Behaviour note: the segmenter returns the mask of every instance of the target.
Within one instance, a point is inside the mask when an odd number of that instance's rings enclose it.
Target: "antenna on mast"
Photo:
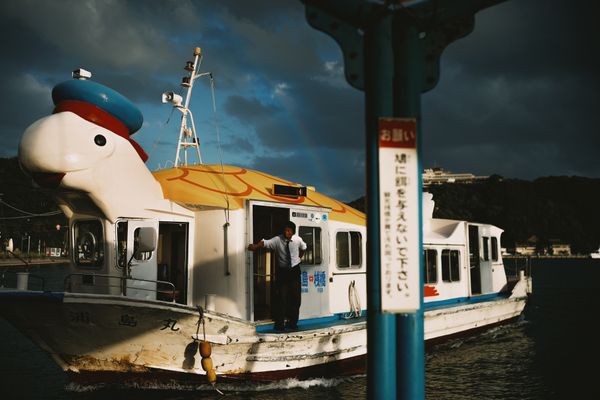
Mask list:
[[[188,166],[188,161],[187,152],[188,148],[195,148],[199,164],[202,164],[202,160],[192,112],[188,109],[195,80],[200,77],[208,75],[212,76],[211,72],[200,73],[198,72],[202,59],[202,51],[200,47],[194,48],[194,61],[187,61],[184,69],[190,73],[182,78],[181,86],[188,89],[184,100],[180,95],[170,92],[163,92],[162,97],[162,103],[172,103],[174,108],[182,112],[181,124],[174,167],[181,165]],[[183,149],[183,161],[180,156]],[[191,126],[188,125],[188,116],[189,122]]]

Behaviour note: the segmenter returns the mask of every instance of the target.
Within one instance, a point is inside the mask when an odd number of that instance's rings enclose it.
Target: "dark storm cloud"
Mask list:
[[[254,123],[259,124],[266,119],[272,118],[276,114],[282,111],[276,107],[270,105],[266,105],[256,98],[250,99],[237,95],[233,95],[228,97],[225,103],[225,111],[236,118],[243,123]]]
[[[545,74],[564,76],[584,71],[593,72],[598,70],[600,59],[596,51],[600,48],[600,37],[598,30],[597,17],[600,13],[600,2],[580,2],[576,3],[554,0],[542,1],[530,0],[506,1],[477,14],[474,32],[452,45],[451,50],[446,56],[450,58],[463,60],[463,65],[471,74],[484,75],[505,75],[527,77],[535,77]]]
[[[164,56],[171,58],[172,50],[165,34],[160,30],[161,24],[160,14],[169,15],[165,10],[167,3],[159,2],[140,2],[134,7],[128,7],[128,3],[113,1],[96,2],[92,1],[68,1],[48,2],[26,1],[7,1],[0,3],[0,34],[2,38],[3,57],[0,66],[0,89],[3,93],[2,112],[0,119],[0,142],[3,156],[15,155],[19,138],[26,127],[38,118],[49,114],[53,108],[50,95],[53,85],[70,78],[70,72],[77,67],[91,68],[95,79],[117,89],[134,100],[139,100],[161,92],[154,80],[148,81],[142,79],[139,71],[156,72],[166,65]],[[154,9],[154,18],[142,19],[155,5],[164,10]],[[177,13],[177,7],[172,7],[170,13]]]
[[[225,105],[225,111],[245,123],[250,123],[264,146],[281,150],[293,149],[300,144],[313,147],[348,148],[363,148],[363,113],[360,93],[352,89],[335,87],[314,79],[306,79],[300,78],[278,89],[273,99],[277,106],[262,104],[257,98],[249,99],[238,96],[230,96]]]
[[[355,150],[337,149],[306,149],[302,148],[281,156],[260,156],[256,158],[252,167],[282,178],[298,184],[315,187],[317,191],[328,195],[342,201],[352,201],[364,194],[365,180],[364,169],[365,171],[363,152]]]
[[[475,31],[449,47],[443,55],[440,85],[423,97],[424,162],[426,166],[442,166],[455,171],[467,171],[484,174],[497,173],[508,177],[532,178],[549,175],[571,175],[600,176],[600,164],[597,160],[596,149],[600,148],[600,138],[596,133],[600,118],[597,107],[600,102],[598,70],[600,31],[594,21],[597,5],[576,7],[569,3],[555,1],[539,2],[523,0],[516,2],[507,2],[477,14]]]
[[[231,140],[220,145],[224,152],[253,154],[255,150],[255,146],[248,139],[244,138],[231,138]]]
[[[33,1],[3,1],[0,7],[3,47],[10,55],[0,68],[17,68],[21,71],[29,71],[50,80],[53,85],[63,80],[70,79],[70,72],[77,67],[83,67],[92,71],[95,80],[116,88],[134,101],[147,101],[163,90],[164,86],[157,77],[178,70],[181,65],[174,65],[172,60],[184,59],[183,49],[174,44],[177,38],[173,35],[180,29],[192,26],[203,19],[194,15],[195,9],[190,2],[162,1],[126,2],[118,1],[81,1],[67,0],[55,2]],[[1,74],[0,84],[5,84],[8,75]],[[191,48],[186,48],[187,52],[191,54]]]
[[[92,70],[95,80],[115,88],[141,106],[158,105],[161,91],[174,90],[185,72],[182,67],[195,46],[202,46],[204,55],[202,70],[214,73],[223,130],[221,149],[254,166],[275,173],[288,171],[298,181],[334,191],[349,199],[364,186],[364,114],[363,93],[351,88],[344,80],[340,49],[332,38],[308,26],[301,1],[181,1],[23,1],[0,2],[0,32],[4,57],[0,66],[0,89],[3,95],[0,123],[0,156],[14,155],[22,129],[51,110],[50,90],[56,83],[70,78],[70,70],[80,66]],[[424,166],[440,165],[450,170],[528,178],[552,174],[600,175],[600,164],[595,160],[600,138],[595,132],[600,123],[599,55],[600,37],[596,20],[600,6],[593,2],[576,4],[556,1],[512,0],[478,13],[474,32],[449,46],[442,56],[441,82],[423,97]],[[216,149],[215,141],[201,136],[201,141]],[[151,129],[156,129],[157,115],[150,115]],[[201,80],[202,92],[209,90],[209,80]],[[154,145],[158,154],[170,142]]]
[[[47,60],[38,60],[44,63],[56,64],[61,54],[75,54],[85,63],[118,69],[135,68],[152,71],[159,69],[165,62],[173,56],[172,46],[166,35],[167,21],[169,17],[177,16],[176,3],[154,1],[131,3],[119,1],[83,1],[67,0],[52,2],[26,0],[3,2],[1,8],[4,17],[19,24],[35,36],[42,38],[42,42],[50,43],[58,54]],[[36,40],[35,45],[26,46],[34,53],[40,40]],[[22,43],[18,34],[8,38]]]
[[[303,5],[298,1],[293,0],[289,1],[282,1],[274,2],[271,0],[254,0],[250,1],[228,0],[222,0],[218,2],[218,6],[224,9],[233,16],[239,19],[251,21],[255,23],[263,24],[267,27],[289,22],[288,14],[291,12],[303,11]]]

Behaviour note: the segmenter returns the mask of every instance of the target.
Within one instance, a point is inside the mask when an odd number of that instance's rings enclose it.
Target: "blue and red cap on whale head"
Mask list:
[[[92,81],[75,79],[58,84],[52,91],[52,96],[55,107],[53,113],[69,111],[74,113],[84,119],[111,131],[129,141],[144,162],[149,158],[141,146],[129,137],[142,127],[143,119],[142,113],[131,101],[119,93],[101,84]]]

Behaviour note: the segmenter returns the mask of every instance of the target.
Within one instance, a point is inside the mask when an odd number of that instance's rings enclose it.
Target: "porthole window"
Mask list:
[[[103,265],[104,259],[104,242],[102,225],[100,221],[96,220],[81,220],[75,222],[73,226],[74,248],[73,254],[76,265],[83,267],[99,267]]]

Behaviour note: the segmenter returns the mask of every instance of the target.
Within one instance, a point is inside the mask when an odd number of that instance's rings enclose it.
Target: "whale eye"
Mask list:
[[[106,143],[106,138],[102,135],[96,135],[94,139],[95,144],[99,146],[104,146]]]

